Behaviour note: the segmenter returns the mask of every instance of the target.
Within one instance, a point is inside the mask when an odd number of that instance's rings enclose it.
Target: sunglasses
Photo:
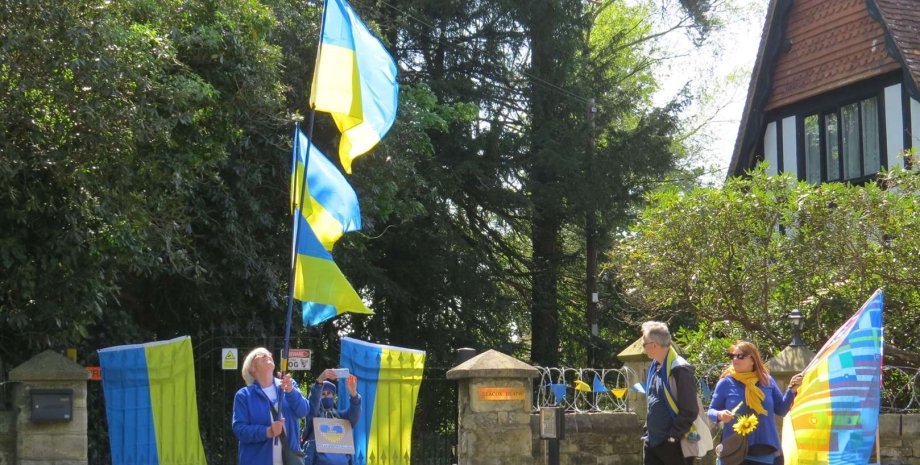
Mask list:
[[[731,353],[727,354],[730,360],[735,359],[739,360],[743,360],[748,357],[748,354],[740,353],[734,354]]]

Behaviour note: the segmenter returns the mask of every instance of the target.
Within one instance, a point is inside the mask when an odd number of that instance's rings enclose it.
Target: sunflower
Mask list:
[[[754,414],[747,415],[743,415],[738,417],[733,427],[734,431],[741,436],[745,436],[749,434],[755,430],[758,425],[758,417]]]

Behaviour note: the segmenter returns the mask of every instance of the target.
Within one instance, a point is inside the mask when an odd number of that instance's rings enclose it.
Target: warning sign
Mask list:
[[[223,370],[234,370],[238,369],[238,350],[235,348],[223,348],[221,354],[221,365]]]
[[[311,369],[311,349],[289,349],[288,356],[289,354],[288,366],[288,370],[293,371],[303,371]]]

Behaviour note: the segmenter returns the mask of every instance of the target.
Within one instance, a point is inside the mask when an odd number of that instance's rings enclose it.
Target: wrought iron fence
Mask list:
[[[562,407],[569,412],[627,412],[634,411],[626,394],[632,385],[642,380],[635,371],[626,367],[615,369],[598,369],[563,367],[558,368],[536,367],[540,372],[540,380],[535,386],[533,406],[536,411],[541,407],[554,406]],[[911,367],[883,366],[880,413],[920,413],[920,369]],[[696,366],[696,374],[699,384],[699,392],[704,405],[708,405],[714,388],[725,366],[720,364]]]

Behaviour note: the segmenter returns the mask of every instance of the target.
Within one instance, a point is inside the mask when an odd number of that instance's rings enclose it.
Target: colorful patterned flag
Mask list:
[[[184,336],[166,341],[112,347],[99,350],[99,354],[112,460],[113,465],[207,465],[199,431],[194,364],[190,337]]]
[[[422,380],[426,353],[422,351],[375,344],[350,338],[343,337],[341,347],[340,367],[349,368],[358,379],[358,391],[362,398],[362,414],[354,429],[355,448],[354,465],[410,465],[412,428],[419,388]],[[344,407],[348,396],[340,396],[340,407]],[[340,388],[340,392],[345,389],[344,384]]]
[[[855,315],[836,331],[804,371],[804,378],[793,406],[783,421],[783,448],[786,465],[819,465],[867,464],[875,442],[879,416],[883,337],[883,292],[879,289]]]
[[[339,148],[340,161],[346,172],[351,173],[352,160],[373,148],[390,129],[396,117],[398,96],[398,85],[396,81],[397,67],[384,46],[369,30],[345,0],[325,0],[322,32],[311,89],[310,104],[313,109],[330,113],[342,135]]]

